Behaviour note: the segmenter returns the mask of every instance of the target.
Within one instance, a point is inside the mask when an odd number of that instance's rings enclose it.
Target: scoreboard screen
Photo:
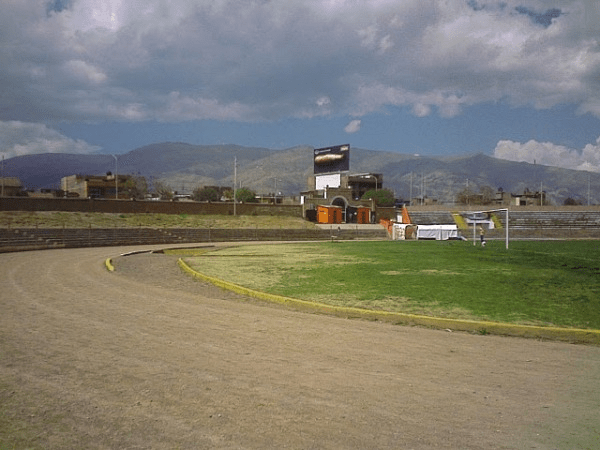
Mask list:
[[[334,146],[314,149],[314,174],[328,173],[349,171],[350,147],[351,146],[348,144]]]

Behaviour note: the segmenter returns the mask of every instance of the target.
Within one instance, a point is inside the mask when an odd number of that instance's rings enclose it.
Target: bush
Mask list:
[[[255,203],[259,201],[256,197],[256,193],[253,191],[249,189],[245,188],[240,188],[235,191],[235,197],[238,202]]]
[[[215,202],[219,200],[219,193],[213,188],[199,188],[194,190],[192,196],[193,200],[198,201],[208,201]]]
[[[563,204],[566,206],[577,206],[582,204],[581,202],[576,200],[571,197],[569,197],[565,199]]]
[[[364,200],[370,199],[374,199],[377,206],[386,207],[394,206],[395,202],[394,195],[390,190],[386,189],[381,189],[377,190],[370,190],[365,193],[362,198]]]

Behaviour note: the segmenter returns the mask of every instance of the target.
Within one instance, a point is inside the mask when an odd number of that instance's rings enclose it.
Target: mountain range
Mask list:
[[[303,146],[280,150],[229,145],[194,145],[183,143],[158,143],[138,148],[119,156],[51,153],[13,157],[4,161],[3,176],[17,176],[27,189],[59,188],[61,177],[74,174],[99,175],[109,172],[144,176],[150,181],[164,182],[180,193],[191,193],[195,188],[205,186],[233,186],[234,176],[239,186],[247,187],[261,194],[280,192],[290,197],[308,189],[308,180],[313,174],[313,147]],[[520,194],[527,190],[535,192],[543,190],[547,199],[553,204],[560,205],[569,197],[585,204],[600,204],[600,174],[498,159],[484,154],[444,157],[430,157],[354,148],[350,150],[350,173],[379,173],[383,175],[383,187],[392,190],[398,198],[426,196],[444,203],[452,203],[459,192],[468,186],[471,192],[477,192],[484,187]]]

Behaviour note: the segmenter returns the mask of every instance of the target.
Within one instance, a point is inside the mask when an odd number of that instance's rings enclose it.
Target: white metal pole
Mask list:
[[[510,209],[506,208],[506,248],[507,250],[509,247],[509,210]]]

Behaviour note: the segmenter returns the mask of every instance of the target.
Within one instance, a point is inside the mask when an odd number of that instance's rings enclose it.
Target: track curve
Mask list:
[[[0,444],[16,448],[271,448],[412,448],[416,449],[579,448],[598,447],[600,348],[559,343],[445,332],[301,313],[254,302],[188,278],[178,270],[174,258],[152,254],[118,257],[132,248],[97,248],[0,254],[0,380]],[[108,272],[103,261],[111,257],[116,271]]]

